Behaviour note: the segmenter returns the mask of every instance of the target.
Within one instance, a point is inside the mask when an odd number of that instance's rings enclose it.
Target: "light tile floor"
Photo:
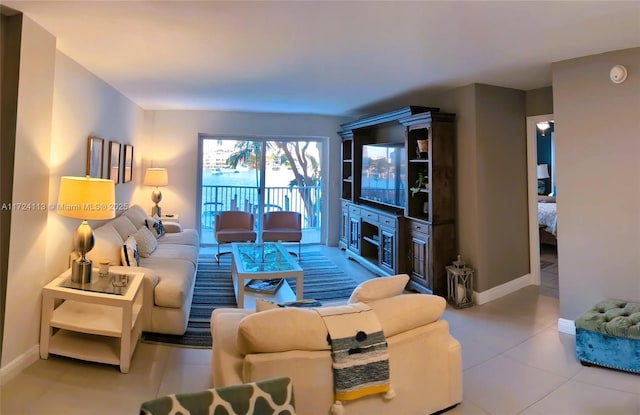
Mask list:
[[[448,307],[444,317],[450,324],[452,334],[461,342],[463,352],[463,403],[446,414],[541,415],[640,415],[640,376],[594,367],[582,367],[576,359],[574,337],[557,332],[558,299],[541,287],[530,286],[490,303],[459,310]],[[170,393],[193,392],[210,387],[210,351],[143,344],[136,350],[129,374],[121,374],[115,366],[88,363],[54,356],[33,364],[0,389],[0,414],[7,415],[138,414],[140,402]],[[339,249],[321,247],[327,256],[359,282],[373,276],[354,261],[348,260]]]

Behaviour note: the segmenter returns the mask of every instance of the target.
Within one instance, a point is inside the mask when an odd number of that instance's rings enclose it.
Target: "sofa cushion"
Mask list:
[[[123,266],[131,267],[135,266],[139,266],[139,254],[136,241],[134,237],[130,235],[126,240],[123,245],[121,251],[121,261]]]
[[[189,261],[195,265],[197,264],[199,251],[198,248],[190,245],[168,244],[159,244],[151,256],[153,259],[158,258],[162,258],[179,259]]]
[[[122,239],[122,240],[126,240],[129,236],[136,232],[137,228],[135,226],[130,220],[130,219],[122,215],[109,222],[110,225],[114,227]]]
[[[120,216],[125,216],[130,219],[130,220],[134,225],[136,229],[138,229],[143,226],[145,226],[145,220],[148,216],[142,208],[138,205],[133,205]]]
[[[141,257],[148,257],[154,252],[158,245],[156,238],[149,229],[143,226],[132,235],[136,240],[138,247],[139,252]]]
[[[330,350],[326,340],[327,331],[323,321],[317,312],[309,309],[288,307],[273,309],[249,315],[241,321],[238,329],[237,342],[238,350],[243,354],[277,352],[296,350],[312,351],[317,350]],[[447,302],[442,297],[424,294],[405,294],[373,301],[367,303],[375,312],[379,320],[385,336],[389,337],[436,321],[443,314]]]
[[[192,229],[184,229],[180,232],[170,233],[170,225],[178,225],[180,224],[170,223],[171,222],[164,224],[167,232],[160,238],[158,240],[159,245],[166,243],[172,244],[189,245],[199,247],[199,236],[196,230]]]
[[[124,240],[110,223],[112,222],[108,222],[94,230],[95,243],[93,249],[87,253],[87,258],[97,263],[101,260],[108,260],[113,265],[121,265],[121,250]]]
[[[165,233],[165,229],[164,225],[161,220],[158,216],[156,216],[145,219],[145,226],[153,233],[156,238],[162,237]]]
[[[191,295],[195,277],[195,266],[192,262],[177,259],[159,258],[140,258],[140,266],[148,268],[152,270],[157,274],[158,280],[154,290],[154,303],[156,306],[172,308],[182,308],[188,296]]]
[[[367,302],[399,295],[404,291],[406,285],[409,281],[409,277],[406,273],[389,277],[382,277],[368,280],[358,285],[351,295],[349,299],[348,303],[361,302]]]

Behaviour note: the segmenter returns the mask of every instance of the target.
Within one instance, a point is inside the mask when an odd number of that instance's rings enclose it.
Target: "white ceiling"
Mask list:
[[[524,1],[489,2],[485,1],[416,1],[406,2],[334,1],[258,2],[236,1],[4,1],[5,5],[21,11],[56,36],[58,49],[101,78],[145,109],[204,109],[323,114],[355,114],[374,103],[418,90],[435,92],[476,82],[527,90],[551,85],[551,63],[558,61],[615,50],[640,46],[640,2]]]

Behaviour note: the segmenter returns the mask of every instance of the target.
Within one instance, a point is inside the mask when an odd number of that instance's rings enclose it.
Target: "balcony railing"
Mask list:
[[[321,221],[321,190],[319,186],[265,187],[265,211],[275,211],[279,210],[300,212],[302,216],[302,230],[319,230]],[[258,188],[249,186],[234,186],[202,185],[202,230],[213,230],[215,223],[215,214],[221,211],[238,210],[258,214]]]

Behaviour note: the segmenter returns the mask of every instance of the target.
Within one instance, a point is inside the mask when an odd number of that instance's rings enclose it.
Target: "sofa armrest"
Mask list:
[[[183,229],[181,224],[174,222],[163,222],[163,225],[167,233],[177,233],[182,232]]]
[[[212,379],[214,387],[225,386],[234,384],[243,383],[242,376],[243,357],[239,352],[236,346],[236,339],[239,323],[245,316],[253,312],[252,310],[242,309],[232,309],[222,308],[213,310],[210,322],[211,334],[215,345],[212,349],[212,357],[211,361],[212,369]]]

